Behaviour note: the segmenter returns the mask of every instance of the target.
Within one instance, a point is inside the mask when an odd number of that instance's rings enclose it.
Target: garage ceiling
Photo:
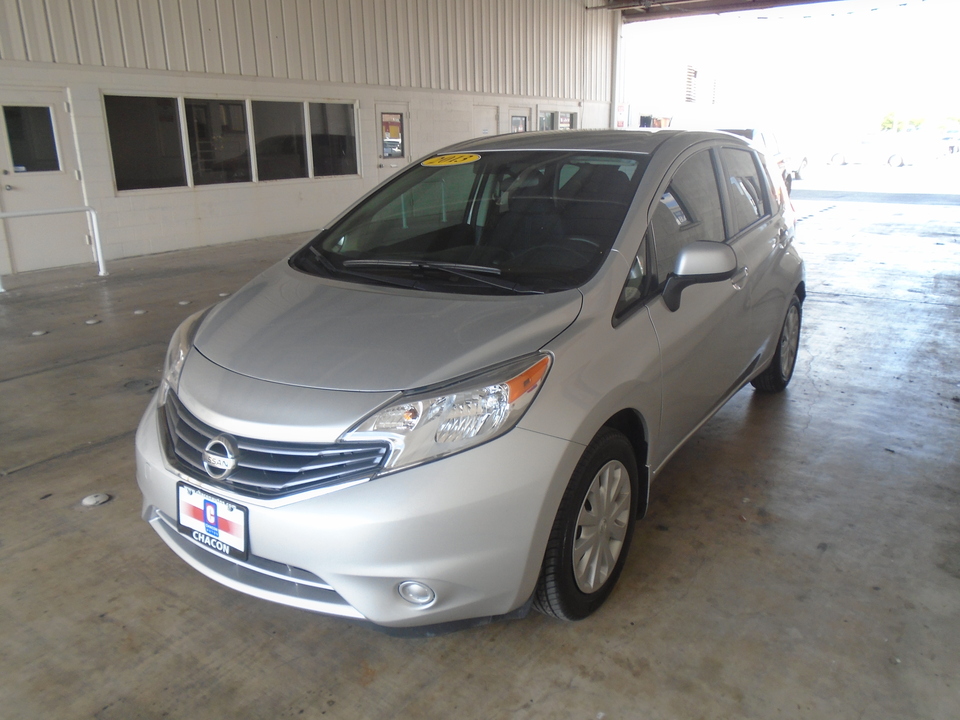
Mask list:
[[[595,9],[623,10],[623,21],[627,23],[675,17],[765,9],[786,6],[812,4],[824,2],[833,2],[837,0],[608,0],[602,4],[590,8]]]

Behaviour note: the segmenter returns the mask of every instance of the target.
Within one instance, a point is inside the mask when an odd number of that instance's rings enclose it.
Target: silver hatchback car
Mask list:
[[[677,449],[745,383],[767,393],[783,390],[792,377],[799,341],[805,270],[793,243],[795,218],[782,181],[748,143],[727,133],[591,131],[519,134],[468,141],[429,156],[375,189],[304,246],[223,302],[184,321],[170,343],[161,384],[136,433],[138,482],[144,497],[143,516],[180,557],[213,580],[266,600],[392,628],[451,628],[537,609],[564,620],[584,618],[604,603],[622,571],[636,520],[645,514],[650,484]]]

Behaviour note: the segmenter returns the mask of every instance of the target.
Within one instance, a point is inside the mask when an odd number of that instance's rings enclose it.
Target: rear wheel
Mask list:
[[[788,308],[779,339],[777,349],[768,368],[752,380],[752,385],[758,390],[764,392],[779,392],[785,389],[789,383],[793,373],[798,353],[801,322],[801,306],[799,298],[794,295]]]
[[[560,505],[549,539],[534,599],[534,607],[543,613],[565,620],[579,620],[593,613],[609,596],[623,568],[634,529],[638,499],[638,471],[632,447],[626,437],[618,431],[608,428],[601,431],[586,449],[574,472]]]

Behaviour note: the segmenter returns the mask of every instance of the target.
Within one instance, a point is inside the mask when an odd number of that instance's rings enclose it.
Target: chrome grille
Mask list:
[[[387,443],[349,443],[303,444],[268,441],[233,436],[238,448],[238,466],[229,476],[219,479],[211,478],[203,467],[202,453],[210,441],[223,433],[202,422],[186,409],[182,402],[171,391],[162,409],[167,435],[167,458],[182,471],[209,484],[223,487],[243,495],[268,498],[280,497],[320,487],[338,484],[370,476],[382,466],[390,453]]]

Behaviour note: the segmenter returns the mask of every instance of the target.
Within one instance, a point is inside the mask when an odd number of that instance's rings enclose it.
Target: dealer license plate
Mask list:
[[[242,560],[247,560],[247,508],[210,494],[182,482],[177,484],[178,506],[178,526],[180,531],[211,551]]]

